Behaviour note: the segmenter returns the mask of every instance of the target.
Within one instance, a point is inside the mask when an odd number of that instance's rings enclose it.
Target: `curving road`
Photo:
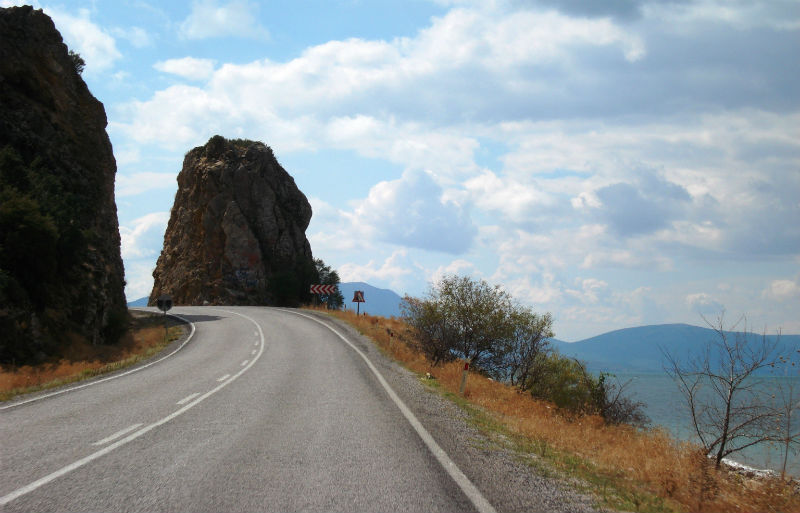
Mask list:
[[[427,435],[362,353],[331,325],[298,311],[253,307],[178,307],[172,312],[192,322],[196,329],[189,343],[174,355],[140,370],[90,386],[19,405],[0,408],[0,511],[476,511],[492,511],[492,507]]]

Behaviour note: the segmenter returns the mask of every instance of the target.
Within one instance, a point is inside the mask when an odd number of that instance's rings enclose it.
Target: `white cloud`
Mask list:
[[[120,226],[121,252],[124,260],[131,260],[154,257],[160,254],[163,243],[163,238],[169,219],[169,212],[154,212],[133,220],[128,226]]]
[[[405,171],[399,180],[381,182],[374,186],[367,197],[356,209],[356,216],[362,224],[370,228],[374,239],[401,245],[456,254],[464,252],[470,247],[477,231],[465,207],[442,197],[442,189],[425,171]]]
[[[698,320],[695,312],[726,306],[751,310],[739,271],[719,270],[719,279],[731,283],[731,290],[716,289],[716,283],[691,284],[686,269],[705,269],[739,258],[753,263],[775,282],[760,281],[748,291],[763,291],[764,310],[787,311],[794,289],[762,256],[779,261],[800,258],[800,225],[786,221],[799,218],[800,118],[794,77],[785,65],[796,52],[789,33],[770,33],[782,17],[790,26],[797,19],[758,1],[754,10],[743,3],[663,2],[654,12],[636,3],[540,2],[515,12],[516,2],[461,2],[412,36],[386,40],[345,39],[311,46],[292,60],[178,67],[178,60],[158,63],[162,70],[205,83],[170,87],[122,108],[111,126],[147,152],[150,145],[182,152],[216,133],[268,140],[277,153],[340,149],[399,165],[402,177],[363,173],[368,198],[347,198],[358,212],[344,211],[313,197],[314,214],[309,237],[316,253],[345,263],[354,276],[393,281],[399,289],[447,270],[480,275],[507,285],[521,299],[556,309],[557,317],[598,330],[623,323],[663,320],[663,311],[684,323]],[[197,2],[193,13],[207,12],[205,19],[188,17],[183,27],[197,37],[227,35],[228,3]],[[383,242],[395,243],[408,253],[389,262]],[[416,269],[407,254],[424,255],[425,270]],[[751,14],[758,30],[742,30]],[[580,14],[567,9],[567,4],[595,11]],[[254,16],[243,27],[260,27]],[[657,276],[652,286],[642,269]],[[670,16],[681,22],[661,23]],[[665,282],[676,283],[667,294]]]
[[[154,281],[152,275],[155,266],[155,262],[149,262],[136,261],[132,262],[126,262],[125,269],[125,278],[126,282],[125,293],[127,301],[132,301],[140,298],[149,296],[152,290]]]
[[[117,198],[139,195],[145,192],[154,190],[174,188],[176,185],[176,179],[175,174],[171,173],[140,172],[129,175],[117,174],[115,188],[115,194]],[[139,154],[135,154],[132,158],[137,158]]]
[[[114,35],[123,39],[127,40],[130,44],[136,48],[144,48],[153,45],[153,39],[148,31],[140,27],[132,26],[134,27],[122,28],[117,28],[113,29]]]
[[[762,297],[780,302],[785,302],[800,298],[800,275],[794,280],[773,280],[770,284],[762,293]]]
[[[214,61],[210,59],[202,59],[189,57],[178,59],[171,59],[164,61],[160,61],[154,64],[154,68],[160,71],[176,75],[191,80],[204,80],[210,78],[214,71]]]
[[[221,3],[215,0],[195,0],[192,4],[192,10],[188,17],[180,24],[180,34],[187,39],[201,39],[217,37],[237,37],[242,38],[265,39],[269,38],[269,32],[257,21],[258,4],[242,0],[236,0],[225,3]]]
[[[525,184],[513,178],[500,178],[493,172],[489,170],[484,170],[481,175],[469,179],[464,184],[475,205],[483,209],[491,211],[498,211],[511,221],[518,223],[549,217],[557,206],[559,202],[559,198],[543,189],[540,183],[535,180],[529,180]]]
[[[446,265],[440,266],[429,275],[427,280],[431,283],[439,283],[444,277],[454,275],[467,275],[475,277],[480,277],[482,273],[480,271],[472,262],[462,259],[456,259]]]
[[[85,61],[87,72],[103,71],[112,67],[115,61],[122,57],[116,46],[115,39],[106,31],[91,21],[90,12],[86,9],[79,9],[76,14],[57,8],[46,7],[43,11],[50,16],[69,47],[80,54]]]
[[[706,293],[694,293],[692,294],[688,294],[685,299],[687,305],[691,311],[697,314],[705,316],[714,315],[721,315],[725,309],[724,305],[712,296]]]
[[[741,30],[751,30],[765,27],[781,30],[800,30],[800,25],[796,3],[790,1],[722,0],[697,0],[693,2],[681,3],[655,3],[644,4],[642,8],[646,16],[657,20],[661,22],[683,27],[706,23],[727,24]]]
[[[397,249],[381,263],[377,263],[373,260],[369,260],[367,264],[362,265],[351,263],[347,263],[340,266],[337,271],[342,282],[347,282],[360,281],[367,282],[376,280],[380,283],[383,282],[401,291],[403,290],[402,283],[407,276],[419,271],[419,267],[407,259],[407,250]]]

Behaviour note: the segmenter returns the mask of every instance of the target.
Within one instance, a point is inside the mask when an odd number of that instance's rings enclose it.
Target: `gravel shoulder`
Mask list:
[[[564,478],[559,478],[537,469],[547,465],[533,455],[517,453],[499,436],[482,433],[470,420],[470,414],[438,392],[436,388],[426,385],[415,374],[383,354],[369,339],[345,322],[322,313],[304,310],[303,314],[312,315],[325,321],[348,336],[368,357],[442,448],[499,512],[545,511],[560,512],[585,512],[602,511],[593,497],[575,490],[575,484]]]

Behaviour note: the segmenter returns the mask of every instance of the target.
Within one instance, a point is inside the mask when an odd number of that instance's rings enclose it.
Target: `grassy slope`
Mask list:
[[[58,356],[45,363],[33,366],[27,365],[18,367],[4,366],[0,369],[0,401],[6,401],[20,395],[58,387],[67,384],[83,380],[125,368],[156,355],[173,341],[181,337],[185,331],[185,326],[171,319],[167,337],[165,338],[162,315],[131,311],[133,316],[130,329],[117,344],[94,346],[80,342],[73,343]]]
[[[422,381],[456,403],[469,413],[474,424],[490,435],[501,434],[523,459],[541,471],[579,478],[586,490],[593,492],[604,506],[614,509],[632,511],[800,511],[800,492],[796,484],[786,484],[777,479],[749,479],[727,470],[715,471],[694,445],[674,441],[666,432],[656,429],[643,431],[627,426],[609,426],[596,416],[566,417],[549,404],[479,375],[471,374],[463,398],[458,395],[463,363],[459,362],[433,367],[413,346],[413,337],[407,326],[399,320],[368,316],[357,317],[353,312],[330,312],[335,316],[353,325],[387,354],[418,374]],[[434,379],[425,379],[426,373],[430,373]]]

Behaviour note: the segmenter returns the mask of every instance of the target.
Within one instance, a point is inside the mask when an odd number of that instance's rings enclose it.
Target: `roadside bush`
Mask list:
[[[626,423],[641,426],[649,422],[642,410],[644,404],[633,401],[623,395],[627,383],[609,382],[609,374],[591,375],[580,361],[562,356],[551,348],[549,341],[554,335],[552,329],[553,319],[550,313],[538,314],[528,307],[516,304],[510,295],[501,288],[467,277],[447,276],[429,290],[425,298],[404,297],[401,307],[403,320],[414,330],[414,345],[436,366],[462,357],[478,372],[531,393],[534,397],[552,402],[562,410],[575,414],[599,414],[610,424]]]
[[[551,402],[560,408],[575,413],[594,413],[597,394],[597,384],[587,372],[579,361],[565,357],[554,351],[550,351],[538,357],[530,373],[530,377],[525,386],[530,392],[533,397]]]
[[[401,307],[404,320],[416,331],[418,347],[435,365],[458,358],[466,359],[472,367],[496,379],[507,380],[512,374],[517,380],[521,369],[529,355],[531,345],[534,353],[541,347],[543,339],[552,334],[549,329],[551,322],[549,314],[541,318],[526,308],[514,304],[510,295],[498,286],[491,286],[483,280],[478,281],[467,277],[447,276],[430,289],[426,297],[422,298],[405,297]]]
[[[643,413],[644,403],[634,401],[625,395],[625,391],[630,381],[623,383],[608,380],[614,375],[603,373],[595,376],[587,371],[584,364],[578,360],[562,356],[557,351],[551,351],[538,357],[530,373],[530,377],[525,385],[533,397],[553,402],[560,408],[570,413],[600,415],[608,424],[628,424],[639,427],[645,427],[651,420]]]

